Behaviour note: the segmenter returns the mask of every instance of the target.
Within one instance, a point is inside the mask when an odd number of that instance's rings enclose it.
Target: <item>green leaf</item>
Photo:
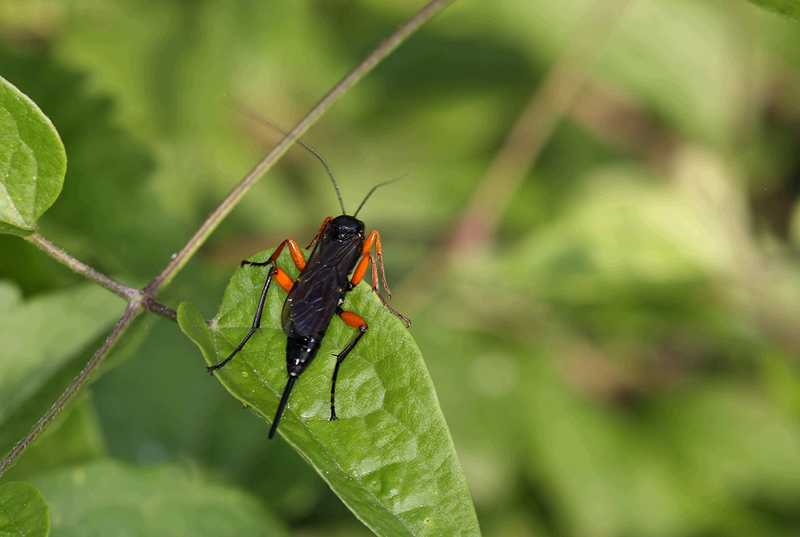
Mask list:
[[[0,379],[0,424],[39,390],[48,380],[57,375],[63,366],[86,346],[100,336],[119,314],[123,304],[116,296],[93,284],[86,284],[40,296],[24,302],[17,288],[7,283],[0,282],[0,340],[2,344],[0,355],[0,371],[4,371]]]
[[[793,19],[796,20],[800,20],[800,0],[751,0],[751,2],[760,6],[766,9]]]
[[[50,504],[53,532],[59,536],[120,535],[123,527],[125,536],[148,537],[158,536],[183,537],[283,536],[288,534],[281,524],[253,497],[231,486],[217,483],[183,466],[170,464],[142,468],[110,460],[102,460],[83,466],[77,466],[38,476],[31,479],[40,489]]]
[[[26,234],[32,232],[37,219],[53,204],[61,191],[66,170],[66,154],[56,129],[34,102],[7,81],[0,77],[0,233]]]
[[[48,506],[44,498],[37,488],[30,484],[22,482],[12,482],[0,487],[0,537],[45,537],[49,534],[50,526],[50,519]]]
[[[378,535],[454,536],[481,535],[471,498],[431,380],[420,352],[403,323],[388,311],[364,282],[347,295],[344,308],[362,315],[370,329],[341,366],[337,384],[337,421],[329,421],[331,377],[336,360],[331,356],[341,351],[355,335],[355,330],[334,317],[315,361],[296,384],[277,431],[305,458],[357,517]],[[272,420],[287,379],[285,351],[286,339],[280,325],[281,311],[286,295],[278,286],[269,291],[260,330],[230,364],[214,373],[228,391],[268,421]],[[219,313],[209,326],[195,307],[186,301],[179,306],[178,320],[182,330],[200,347],[208,364],[217,364],[229,355],[250,329],[268,268],[246,267],[238,269],[227,289]],[[294,278],[298,272],[285,252],[277,262]],[[264,261],[272,252],[261,252],[254,260]]]

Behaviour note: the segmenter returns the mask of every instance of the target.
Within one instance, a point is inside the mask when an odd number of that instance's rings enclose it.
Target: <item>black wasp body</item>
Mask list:
[[[324,166],[335,188],[343,215],[326,218],[311,244],[314,248],[307,263],[297,243],[292,239],[284,240],[266,262],[242,261],[242,265],[271,266],[260,299],[251,330],[233,352],[221,363],[207,368],[210,373],[224,366],[240,351],[259,328],[268,290],[273,278],[288,294],[282,312],[282,327],[287,336],[286,360],[289,377],[268,436],[273,437],[295,382],[316,357],[333,316],[337,315],[348,325],[357,329],[359,334],[338,354],[332,378],[331,395],[331,420],[336,420],[334,397],[336,380],[341,364],[368,329],[367,323],[358,314],[342,309],[346,294],[362,280],[370,263],[372,264],[372,288],[386,307],[410,326],[410,321],[390,307],[380,293],[377,262],[370,251],[374,245],[384,287],[390,299],[391,293],[386,284],[380,238],[376,230],[365,237],[365,224],[355,217],[376,188],[398,180],[381,183],[370,190],[353,216],[347,216],[338,187],[328,164],[314,149],[279,125],[241,103],[235,102],[245,113],[294,139],[318,158]],[[301,270],[294,282],[275,262],[283,248],[288,246],[295,265]]]
[[[219,364],[207,368],[210,373],[224,366],[236,355],[259,328],[264,305],[269,287],[273,279],[288,293],[282,312],[282,327],[287,336],[286,354],[288,378],[269,436],[273,437],[295,382],[315,358],[334,315],[338,315],[345,323],[360,331],[337,357],[331,388],[331,420],[338,419],[335,412],[335,385],[340,365],[368,329],[367,323],[357,314],[342,309],[346,294],[358,284],[366,273],[368,265],[372,263],[373,289],[387,308],[410,325],[410,321],[387,305],[379,290],[378,269],[375,258],[370,251],[375,245],[384,285],[390,298],[391,294],[386,285],[379,234],[375,231],[365,238],[365,224],[353,216],[343,215],[333,218],[326,219],[312,244],[314,248],[307,262],[294,239],[285,240],[266,262],[243,261],[241,265],[266,266],[271,265],[261,296],[251,330],[228,358]],[[301,271],[294,283],[285,271],[273,265],[281,251],[288,246],[294,262]]]
[[[353,286],[349,279],[363,251],[365,227],[363,222],[353,217],[342,215],[325,223],[319,233],[314,250],[288,294],[282,312],[282,327],[287,336],[287,367],[290,376],[299,376],[313,360],[334,314],[342,312],[341,308],[346,294]]]

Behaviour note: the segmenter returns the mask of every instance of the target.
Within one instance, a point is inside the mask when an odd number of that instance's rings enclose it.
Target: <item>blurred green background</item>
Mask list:
[[[404,182],[378,191],[359,216],[381,233],[394,307],[414,319],[411,330],[430,368],[486,536],[643,536],[796,535],[800,530],[800,215],[800,26],[745,2],[669,0],[459,0],[356,86],[304,137],[332,166],[351,211],[375,183],[411,173]],[[0,2],[0,74],[30,96],[52,120],[64,140],[69,161],[64,193],[41,221],[41,233],[80,259],[130,285],[142,285],[156,274],[230,189],[280,137],[224,105],[228,94],[291,127],[331,86],[422,4],[411,0],[254,1],[6,0]],[[201,354],[173,323],[149,316],[138,321],[84,397],[50,434],[59,435],[58,450],[32,449],[14,470],[18,479],[103,455],[146,467],[166,461],[183,463],[253,497],[299,536],[365,535],[369,533],[283,441],[267,442],[267,428],[206,375]],[[292,236],[304,244],[339,206],[322,167],[304,151],[295,148],[249,194],[160,298],[172,307],[189,298],[212,318],[238,261]],[[17,237],[0,236],[0,274],[6,288],[34,304],[75,291],[82,281]],[[111,296],[83,339],[63,354],[61,378],[40,384],[40,402],[14,409],[16,428],[4,423],[0,442],[18,439],[97,346],[123,304]],[[38,313],[16,331],[44,336]],[[54,327],[68,313],[47,307]],[[518,120],[530,125],[508,138]]]

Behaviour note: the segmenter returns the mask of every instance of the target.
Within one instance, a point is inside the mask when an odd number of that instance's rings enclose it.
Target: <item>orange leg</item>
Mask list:
[[[366,321],[361,317],[355,313],[346,311],[342,311],[339,315],[342,320],[347,324],[352,327],[366,330],[367,326]]]
[[[366,254],[372,247],[374,243],[376,247],[376,253],[377,255],[384,288],[386,289],[388,298],[391,300],[392,294],[386,282],[385,270],[382,255],[382,250],[380,236],[377,231],[372,231],[365,242],[362,254]]]
[[[281,269],[277,267],[274,267],[275,272],[274,277],[275,281],[288,293],[294,285],[294,281]]]
[[[362,259],[357,266],[351,281],[352,286],[357,285],[363,278],[366,273],[367,267],[371,260],[372,266],[372,276],[373,284],[372,289],[377,294],[384,306],[392,312],[396,316],[405,322],[409,327],[411,323],[409,319],[392,308],[383,297],[380,291],[377,267],[373,256],[369,251],[374,244],[376,247],[377,255],[383,280],[383,284],[390,299],[391,297],[391,292],[386,284],[386,280],[382,256],[380,237],[377,231],[373,231],[368,237],[365,242]]]
[[[319,236],[327,223],[335,217],[331,216],[330,216],[325,219],[325,220],[319,230],[315,237],[306,249],[310,249],[317,241],[319,237]]]
[[[376,241],[380,237],[377,231],[373,230],[370,234],[365,241],[362,253],[363,254],[370,250]]]
[[[363,279],[370,261],[372,261],[373,273],[373,289],[376,289],[377,281],[376,282],[377,274],[374,259],[371,253],[367,252],[362,258],[356,268],[352,279],[351,280],[351,284],[354,288]]]
[[[363,318],[352,312],[339,310],[337,313],[344,322],[350,326],[359,329],[359,333],[355,337],[339,355],[338,353],[336,363],[332,378],[331,399],[331,415],[330,420],[338,420],[335,411],[335,404],[334,400],[335,394],[335,386],[340,366],[344,360],[367,331],[368,327]]]
[[[288,245],[292,259],[296,266],[302,271],[305,266],[305,260],[301,249],[294,239],[288,239],[283,241],[273,253],[267,261],[263,262],[252,262],[245,260],[241,262],[241,266],[249,265],[256,266],[264,266],[273,264],[282,251],[284,247]]]

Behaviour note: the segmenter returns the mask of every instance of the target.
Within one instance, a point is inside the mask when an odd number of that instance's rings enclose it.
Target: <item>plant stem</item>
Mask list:
[[[197,250],[208,238],[213,231],[249,190],[288,150],[295,143],[295,139],[287,134],[229,194],[156,278],[151,281],[144,290],[147,296],[156,296],[188,261]],[[423,24],[435,16],[454,0],[432,0],[376,48],[311,109],[309,113],[290,131],[294,137],[300,137],[339,99],[356,83],[372,70],[377,64],[392,52],[415,31]]]
[[[48,255],[64,265],[74,272],[84,276],[89,279],[110,290],[124,299],[129,300],[138,293],[137,289],[125,285],[101,273],[71,256],[38,233],[34,233],[23,238],[33,244]]]
[[[143,294],[140,290],[123,284],[109,277],[71,256],[63,250],[59,248],[38,233],[34,233],[23,238],[57,261],[68,267],[72,271],[85,277],[95,282],[123,298],[129,301]],[[176,311],[146,296],[141,299],[142,306],[148,310],[176,321],[177,316]]]

